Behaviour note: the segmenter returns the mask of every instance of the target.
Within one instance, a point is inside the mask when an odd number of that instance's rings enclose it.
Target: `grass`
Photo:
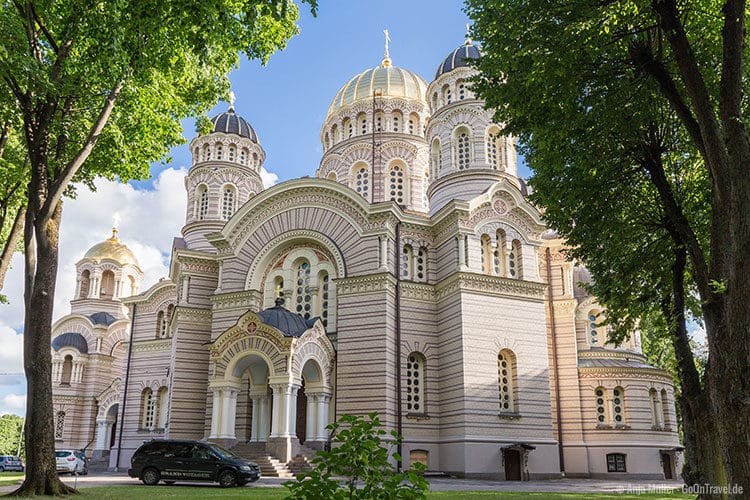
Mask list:
[[[25,473],[19,472],[2,472],[0,475],[0,486],[6,486],[17,485],[18,481],[23,479]]]

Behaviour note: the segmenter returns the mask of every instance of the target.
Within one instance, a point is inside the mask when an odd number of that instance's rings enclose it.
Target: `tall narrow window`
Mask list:
[[[296,312],[301,315],[308,320],[311,316],[312,301],[310,285],[310,275],[311,271],[310,264],[305,260],[300,260],[296,269],[295,307]]]
[[[651,409],[652,417],[652,427],[656,428],[660,427],[660,417],[659,408],[657,391],[652,388],[649,392],[650,405]]]
[[[55,426],[55,439],[59,439],[59,440],[63,439],[66,413],[63,411],[59,411],[56,413]]]
[[[469,131],[464,126],[457,131],[455,151],[456,151],[456,162],[459,170],[463,170],[469,168],[471,161],[470,140]]]
[[[450,104],[452,101],[452,94],[450,86],[446,85],[442,88],[442,94],[443,102],[446,104]]]
[[[440,166],[440,142],[438,138],[435,138],[432,143],[431,152],[431,163],[433,178],[436,178],[438,174]]]
[[[612,402],[613,420],[615,425],[624,425],[624,389],[621,387],[616,387],[612,393],[613,395]]]
[[[521,268],[520,264],[521,250],[520,242],[517,240],[513,240],[510,251],[508,255],[508,276],[512,278],[521,278]]]
[[[79,298],[82,299],[88,298],[90,285],[90,270],[84,270],[81,274]]]
[[[596,414],[597,424],[602,425],[606,424],[606,419],[605,398],[606,396],[604,387],[598,387],[595,391]]]
[[[102,274],[101,278],[100,289],[100,298],[105,299],[110,299],[114,298],[115,286],[115,279],[114,272],[110,270],[105,270]]]
[[[514,413],[516,410],[516,403],[514,395],[515,385],[515,357],[511,351],[507,350],[501,350],[498,355],[498,373],[499,395],[500,411],[503,413]]]
[[[330,146],[331,145],[330,136],[328,132],[325,133],[324,139],[325,149],[327,150]]]
[[[164,316],[164,311],[159,311],[157,315],[157,338],[162,338],[166,337],[166,322]]]
[[[149,387],[143,390],[141,398],[141,429],[152,429],[154,425],[155,399],[153,396],[153,391]]]
[[[600,343],[600,331],[597,322],[599,311],[593,310],[589,312],[587,325],[587,329],[589,341],[591,346],[598,346]]]
[[[417,281],[426,281],[427,275],[427,248],[423,247],[420,247],[416,254],[414,274]]]
[[[228,161],[233,162],[235,161],[235,148],[234,146],[230,146],[228,150]]]
[[[157,410],[156,427],[161,429],[165,428],[167,423],[168,405],[168,388],[163,386],[158,390],[157,405],[156,404]]]
[[[498,229],[495,236],[496,238],[493,256],[493,268],[495,275],[502,276],[506,276],[506,261],[505,257],[506,233],[502,229]]]
[[[223,160],[223,146],[220,144],[216,146],[216,159],[219,161]]]
[[[284,280],[282,276],[277,276],[274,280],[274,294],[275,298],[279,298],[283,297],[284,291]]]
[[[500,134],[498,128],[493,126],[488,132],[486,140],[487,161],[491,168],[498,170],[500,169],[501,152],[499,150]]]
[[[211,148],[207,143],[204,148],[204,156],[207,161],[212,159],[212,155]]]
[[[391,118],[391,127],[393,132],[402,132],[402,114],[398,111],[393,111]]]
[[[73,363],[73,359],[71,355],[66,355],[64,359],[62,368],[61,385],[70,385],[72,374]]]
[[[480,237],[481,247],[481,253],[482,269],[483,273],[488,274],[492,274],[492,262],[493,256],[491,239],[488,235],[484,234]]]
[[[401,267],[401,275],[403,279],[413,279],[412,260],[413,262],[413,250],[411,245],[405,245],[402,252]]]
[[[458,99],[463,101],[466,97],[466,88],[465,84],[463,80],[458,80],[457,83],[458,95]]]
[[[406,389],[407,411],[411,413],[425,413],[424,384],[424,355],[414,352],[407,357],[406,382]]]
[[[339,133],[337,124],[332,125],[331,134],[332,144],[335,144],[334,145],[339,142]]]
[[[362,114],[358,116],[357,120],[359,133],[363,135],[367,134],[367,120],[366,115]]]
[[[390,169],[389,178],[389,182],[390,200],[394,200],[397,204],[402,205],[405,203],[405,179],[404,170],[402,166],[398,164],[394,164]]]
[[[408,123],[408,133],[413,135],[417,133],[418,128],[419,118],[417,114],[412,112],[409,116]]]
[[[370,197],[370,184],[369,182],[370,178],[369,169],[367,165],[360,163],[354,165],[354,173],[353,186],[357,193],[361,195],[369,201]]]
[[[661,403],[662,419],[663,425],[665,429],[670,429],[671,423],[669,416],[669,406],[670,408],[667,391],[663,388],[661,391]]]
[[[240,152],[239,158],[240,162],[241,165],[245,165],[247,160],[247,150],[243,148]]]
[[[436,93],[434,93],[432,97],[432,108],[433,114],[437,108],[439,104],[438,101],[438,94]]]
[[[345,135],[346,133],[346,138],[350,138],[353,137],[354,133],[354,128],[352,122],[349,118],[345,118],[343,121],[342,128],[344,132]]]
[[[235,190],[233,186],[225,186],[223,193],[222,206],[222,220],[229,220],[234,213],[235,207]]]
[[[208,214],[209,203],[208,196],[208,191],[207,186],[201,185],[198,189],[196,198],[197,200],[198,208],[197,212],[198,220],[205,220]]]
[[[253,153],[252,158],[252,166],[257,168],[258,167],[260,166],[260,161],[258,156],[257,153]]]
[[[320,306],[320,315],[323,326],[327,328],[328,324],[329,310],[329,299],[330,297],[329,292],[330,280],[328,272],[321,272],[319,276],[319,292],[320,296],[319,300]]]

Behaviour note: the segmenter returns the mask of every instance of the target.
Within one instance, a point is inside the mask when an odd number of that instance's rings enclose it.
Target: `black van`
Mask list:
[[[243,486],[249,482],[257,481],[261,475],[259,466],[233,454],[232,452],[212,443],[183,440],[152,440],[139,447],[131,459],[131,468],[127,471],[130,477],[139,478],[145,485],[156,485],[161,480],[169,485],[179,481],[216,481],[223,487]]]

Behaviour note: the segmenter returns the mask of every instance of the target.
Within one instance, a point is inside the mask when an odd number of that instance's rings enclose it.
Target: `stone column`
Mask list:
[[[258,420],[259,416],[259,397],[251,395],[252,406],[251,427],[251,434],[249,438],[250,441],[255,442],[259,441],[258,437],[259,431],[259,424]]]
[[[317,406],[316,403],[319,396],[318,394],[307,394],[306,423],[306,441],[318,441],[318,435],[316,423]]]
[[[260,407],[259,414],[258,441],[264,442],[267,440],[269,432],[268,425],[268,409],[269,411],[268,396],[264,395],[259,397]]]
[[[109,422],[105,419],[96,418],[96,441],[95,450],[103,450],[107,449],[107,438],[109,434],[108,430],[110,429]]]
[[[213,394],[212,416],[211,423],[211,429],[209,439],[214,439],[218,438],[221,431],[222,431],[220,419],[221,415],[221,407],[223,403],[223,400],[220,388],[212,388]]]
[[[662,402],[659,393],[657,392],[654,399],[655,405],[656,426],[660,428],[664,428],[666,424],[664,421],[663,415],[664,415]]]
[[[237,398],[238,393],[237,389],[231,388],[223,388],[224,398],[222,408],[222,413],[221,417],[222,425],[221,431],[219,437],[229,439],[235,439],[235,422]]]
[[[458,253],[458,271],[467,271],[466,260],[466,236],[462,234],[457,235]]]
[[[274,438],[280,436],[280,429],[279,422],[281,421],[282,401],[283,394],[282,392],[284,385],[271,385],[273,391],[272,396],[272,404],[271,429],[269,437]]]
[[[115,299],[120,297],[121,293],[121,280],[116,278],[115,283],[115,287],[114,292],[112,298]]]
[[[76,282],[76,287],[74,297],[75,299],[79,299],[81,297],[79,297],[81,289],[81,283],[82,281],[80,277],[79,277]]]
[[[284,437],[292,437],[296,436],[296,400],[297,392],[300,387],[299,385],[290,384],[285,387],[284,394],[284,415],[283,426],[281,436]]]
[[[328,423],[328,419],[330,395],[326,394],[319,394],[317,398],[317,433],[316,440],[324,442],[328,441],[328,433],[326,426]]]
[[[380,262],[379,271],[388,271],[388,235],[384,235],[379,237],[380,241],[380,256],[379,260]]]

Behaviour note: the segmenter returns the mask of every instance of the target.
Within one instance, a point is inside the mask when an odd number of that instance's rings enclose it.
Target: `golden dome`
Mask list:
[[[390,97],[410,99],[425,102],[427,84],[423,78],[417,74],[408,70],[390,65],[390,60],[387,56],[379,67],[368,69],[350,79],[337,93],[328,110],[327,117],[339,109],[345,106],[361,100],[372,99],[375,94],[380,97]]]
[[[95,245],[88,250],[84,256],[84,259],[90,259],[98,262],[107,259],[113,260],[124,266],[128,264],[139,267],[138,261],[132,251],[117,238],[117,229],[113,227],[112,236],[102,242]]]

